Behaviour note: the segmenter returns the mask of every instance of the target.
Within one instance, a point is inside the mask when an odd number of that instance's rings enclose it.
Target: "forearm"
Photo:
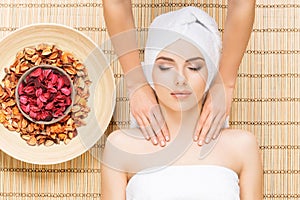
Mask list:
[[[125,74],[136,67],[140,67],[139,53],[136,41],[136,35],[132,10],[131,4],[131,0],[103,0],[104,15],[107,28],[117,55],[118,55],[122,68]]]
[[[242,59],[250,37],[252,30],[254,20],[255,12],[255,0],[228,0],[228,12],[225,24],[223,39],[223,50],[220,61],[220,74],[224,83],[226,87],[234,88],[238,71],[239,66]]]

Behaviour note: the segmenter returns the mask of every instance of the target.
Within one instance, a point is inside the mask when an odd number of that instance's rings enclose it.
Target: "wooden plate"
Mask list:
[[[88,125],[78,128],[78,136],[71,140],[69,144],[65,145],[64,143],[47,147],[43,145],[37,146],[30,146],[21,138],[19,133],[10,131],[0,124],[0,148],[9,155],[22,161],[37,164],[54,164],[63,162],[74,158],[85,152],[95,144],[100,138],[108,126],[114,110],[115,102],[115,85],[113,75],[105,56],[99,47],[91,40],[83,34],[69,27],[61,25],[60,24],[35,24],[21,28],[13,32],[1,40],[0,45],[0,71],[0,81],[5,76],[4,67],[9,67],[15,60],[16,53],[26,47],[35,46],[41,43],[54,44],[59,48],[65,51],[71,52],[77,58],[84,63],[88,70],[89,77],[92,83],[89,89],[91,94],[88,100],[88,106],[92,109],[85,120]]]

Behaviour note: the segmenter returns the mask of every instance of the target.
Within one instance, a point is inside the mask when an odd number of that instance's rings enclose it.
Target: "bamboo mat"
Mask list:
[[[253,132],[256,136],[263,154],[264,168],[264,199],[284,200],[300,198],[300,104],[300,55],[300,5],[298,0],[257,0],[255,24],[252,35],[240,68],[232,108],[230,124],[234,128],[241,128]],[[103,140],[97,143],[90,151],[70,161],[55,165],[35,165],[21,162],[0,151],[0,200],[22,199],[100,199],[101,193],[100,182],[100,162],[92,155],[98,155],[103,145]],[[111,63],[117,87],[117,99],[115,112],[106,134],[118,128],[128,127],[129,121],[129,107],[121,69],[113,54],[103,19],[102,4],[100,0],[89,1],[63,0],[58,1],[42,0],[10,0],[0,0],[0,39],[16,29],[29,24],[41,22],[49,22],[67,25],[81,31],[102,47],[104,52]],[[184,6],[198,6],[206,11],[217,20],[221,34],[223,31],[227,8],[227,0],[200,0],[196,1],[188,0],[134,0],[133,5],[133,10],[139,37],[139,44],[144,45],[146,28],[154,17],[165,12],[178,9]]]

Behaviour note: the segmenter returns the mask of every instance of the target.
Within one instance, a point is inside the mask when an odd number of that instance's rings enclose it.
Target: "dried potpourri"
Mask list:
[[[86,67],[75,58],[71,53],[62,51],[54,45],[44,44],[40,44],[34,47],[25,48],[17,53],[14,63],[9,67],[4,69],[6,75],[3,79],[0,86],[0,101],[1,105],[0,110],[0,122],[9,130],[19,132],[21,137],[30,145],[41,145],[50,146],[54,144],[58,144],[62,141],[66,144],[77,135],[77,128],[86,125],[84,120],[88,115],[90,109],[87,105],[89,95],[89,87],[91,83],[89,79]],[[47,125],[34,123],[25,118],[17,107],[15,96],[16,88],[18,82],[20,78],[25,72],[33,67],[40,65],[50,65],[58,67],[66,71],[73,83],[75,92],[75,98],[71,112],[58,122]]]
[[[71,82],[67,76],[64,71],[59,71],[60,68],[56,67],[52,67],[47,65],[48,66],[39,66],[34,68],[23,75],[21,80],[17,88],[17,93],[16,100],[19,101],[19,109],[21,109],[29,119],[35,122],[45,122],[59,121],[71,107],[72,101],[71,96],[73,89]]]

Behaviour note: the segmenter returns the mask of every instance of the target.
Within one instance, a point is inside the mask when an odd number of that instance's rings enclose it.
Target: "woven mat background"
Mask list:
[[[241,128],[253,132],[256,136],[263,154],[264,166],[264,199],[284,200],[300,198],[300,102],[300,5],[298,0],[257,0],[255,24],[252,35],[240,68],[233,103],[230,123],[233,128]],[[103,146],[103,141],[99,141],[90,151],[70,161],[55,165],[34,165],[21,162],[0,151],[0,200],[22,199],[100,199],[101,194],[100,181],[100,162],[93,157],[90,152],[97,156]],[[102,7],[102,2],[98,0],[89,1],[69,0],[52,1],[48,0],[0,0],[0,39],[15,30],[25,25],[40,22],[50,22],[68,25],[82,32],[100,45],[109,39],[103,18]],[[133,6],[134,16],[142,44],[144,40],[144,34],[148,25],[155,16],[168,11],[191,5],[201,7],[217,20],[221,33],[223,31],[227,8],[227,0],[167,0],[135,0]],[[111,62],[117,86],[117,100],[115,112],[107,133],[120,127],[127,127],[129,123],[129,107],[123,80],[123,75],[119,64],[115,59],[111,48],[108,44],[103,50]]]

